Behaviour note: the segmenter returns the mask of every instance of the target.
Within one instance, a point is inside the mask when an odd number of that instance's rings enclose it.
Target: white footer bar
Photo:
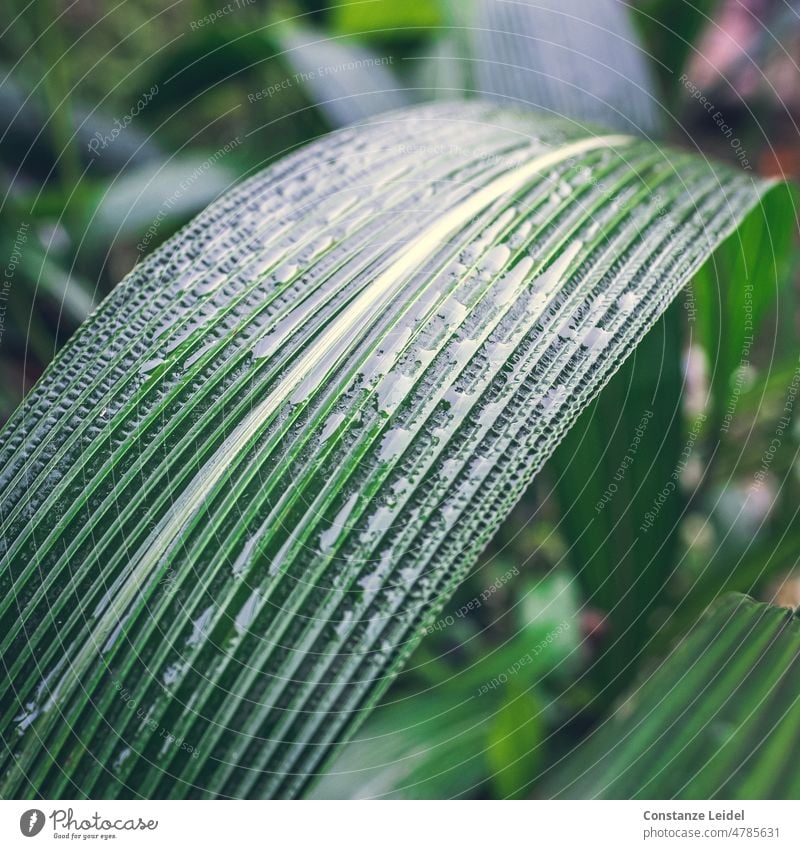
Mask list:
[[[406,802],[166,801],[87,802],[0,801],[0,847],[80,844],[147,847],[301,847],[346,846],[350,849],[408,849],[413,846],[494,849],[564,845],[621,849],[634,846],[800,847],[800,802],[700,802],[460,801]]]

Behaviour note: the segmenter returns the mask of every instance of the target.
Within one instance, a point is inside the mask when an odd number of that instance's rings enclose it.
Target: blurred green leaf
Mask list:
[[[719,545],[717,539],[713,537],[713,548],[705,558],[701,557],[696,569],[688,574],[681,574],[680,603],[670,617],[663,634],[659,635],[659,644],[666,638],[674,638],[684,632],[686,628],[712,600],[722,593],[733,591],[759,595],[764,598],[764,592],[777,576],[783,576],[800,567],[800,509],[795,486],[789,490],[793,493],[782,500],[778,515],[765,522],[763,528],[743,547]]]
[[[742,389],[742,370],[750,366],[755,353],[755,343],[768,315],[773,315],[766,341],[768,348],[783,342],[785,350],[794,350],[795,307],[789,272],[796,254],[796,233],[792,230],[764,231],[764,222],[774,217],[793,216],[798,197],[794,188],[786,184],[769,199],[769,208],[758,207],[751,211],[741,228],[729,237],[717,252],[698,272],[692,284],[697,319],[693,336],[705,349],[710,371],[710,410],[708,430],[713,439],[723,438],[729,430],[737,410]]]
[[[314,106],[313,95],[291,64],[290,56],[280,44],[277,33],[286,28],[278,23],[255,29],[244,29],[229,20],[189,33],[167,51],[146,66],[138,84],[143,90],[158,85],[158,94],[148,109],[148,120],[158,127],[159,136],[176,150],[187,144],[187,121],[192,128],[191,145],[209,148],[225,143],[238,134],[243,140],[241,155],[248,162],[259,167],[331,129],[324,114]]]
[[[541,753],[540,743],[550,710],[546,696],[537,694],[551,675],[572,675],[579,666],[581,638],[573,582],[564,574],[553,574],[528,586],[516,608],[514,635],[499,646],[487,645],[474,635],[470,661],[443,664],[424,650],[433,638],[427,639],[409,662],[409,675],[428,680],[433,676],[420,672],[420,666],[435,664],[438,678],[422,690],[410,692],[396,685],[351,742],[346,745],[314,788],[314,798],[367,798],[377,796],[432,799],[474,795],[490,780],[507,795],[513,796],[534,776]],[[428,632],[436,635],[454,628],[466,606],[450,606]]]
[[[333,6],[330,11],[330,27],[334,33],[372,38],[385,41],[414,39],[427,34],[426,30],[440,26],[446,17],[443,8],[444,0],[416,0],[410,3],[397,2],[397,0],[363,0],[363,2],[339,3]]]
[[[98,189],[93,204],[81,212],[84,223],[81,251],[93,255],[119,243],[136,242],[139,254],[149,253],[187,221],[237,182],[238,172],[225,162],[225,148],[221,149],[207,156],[198,154],[175,157],[165,162],[142,166],[121,176],[108,185]],[[234,148],[239,142],[234,138],[229,144]]]
[[[629,679],[646,652],[648,635],[652,630],[651,615],[661,602],[674,565],[678,526],[685,502],[680,479],[685,438],[682,413],[681,330],[680,305],[673,305],[569,432],[549,462],[562,517],[559,528],[569,545],[568,555],[589,604],[607,617],[602,654],[596,673],[607,684],[603,695],[607,699]]]
[[[489,772],[485,754],[487,724],[490,720],[494,700],[477,701],[474,696],[444,682],[440,692],[420,693],[398,698],[378,708],[353,741],[345,746],[310,792],[310,798],[327,799],[392,798],[399,799],[438,799],[472,795],[487,780]]]
[[[451,99],[465,95],[471,90],[469,71],[469,63],[464,61],[464,53],[459,39],[449,35],[439,39],[426,51],[426,56],[414,57],[410,63],[413,73],[413,82],[420,92],[421,98],[426,100]]]
[[[638,42],[625,5],[615,0],[475,0],[475,12],[471,29],[471,56],[474,66],[475,92],[511,106],[527,105],[575,120],[581,124],[605,126],[644,136],[659,136],[664,123],[648,55]]]
[[[409,105],[413,100],[395,73],[400,63],[399,56],[379,54],[341,38],[332,38],[320,32],[298,27],[281,27],[276,30],[274,37],[285,53],[284,57],[295,73],[289,78],[292,83],[303,86],[313,104],[323,115],[331,128],[339,128],[376,114]]]
[[[530,784],[538,772],[543,759],[544,751],[545,726],[542,718],[544,707],[533,691],[523,691],[516,685],[509,686],[509,694],[492,721],[488,739],[487,755],[495,797],[510,799],[530,796]]]
[[[680,74],[685,68],[700,32],[708,26],[721,0],[638,0],[625,4],[632,14],[635,23],[642,36],[652,58],[651,66],[658,75],[664,91],[674,91],[678,88]]]
[[[10,173],[33,176],[43,180],[60,167],[57,161],[64,145],[69,146],[68,157],[76,157],[83,167],[91,162],[90,175],[118,173],[127,167],[158,159],[163,155],[156,141],[134,125],[126,126],[124,132],[119,132],[114,118],[100,110],[90,110],[79,102],[71,104],[70,112],[64,112],[68,120],[68,126],[59,125],[59,132],[65,135],[57,142],[48,129],[48,114],[40,93],[31,90],[32,86],[16,73],[12,74],[7,68],[0,67],[0,120],[4,128],[0,142],[0,157]],[[61,210],[69,193],[82,190],[82,183],[72,183],[66,191],[59,187]],[[93,153],[90,145],[96,146],[99,139],[110,138],[115,133],[114,142],[103,147],[99,155]],[[25,183],[19,175],[14,183]]]
[[[800,731],[800,622],[792,611],[755,602],[734,594],[720,601],[653,674],[643,681],[585,743],[581,744],[547,786],[547,795],[565,798],[659,799],[796,799],[800,793],[800,774],[796,762],[796,744]]]
[[[6,208],[0,216],[0,255],[13,260],[13,272],[17,285],[25,286],[29,307],[33,307],[35,298],[44,295],[55,308],[59,324],[64,320],[71,331],[85,319],[94,307],[93,286],[74,271],[68,271],[42,244],[31,219],[27,219],[20,214],[16,219]],[[19,244],[19,232],[24,233],[21,245]],[[43,362],[47,363],[55,351],[51,349],[50,356]],[[20,294],[17,288],[16,295]]]

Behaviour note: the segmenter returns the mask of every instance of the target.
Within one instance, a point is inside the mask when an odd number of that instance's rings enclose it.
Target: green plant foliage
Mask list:
[[[492,781],[495,788],[495,794],[501,798],[526,798],[530,776],[538,774],[544,751],[544,724],[542,720],[544,708],[540,700],[531,692],[520,691],[511,686],[511,694],[501,707],[492,724],[489,738],[490,744],[487,754],[492,771]]]
[[[511,614],[513,637],[482,652],[478,635],[463,640],[468,651],[476,642],[478,646],[459,662],[427,656],[424,643],[408,663],[408,671],[426,679],[426,686],[387,697],[343,749],[313,789],[312,798],[400,798],[433,799],[471,795],[480,788],[490,787],[501,796],[516,796],[544,756],[543,736],[552,710],[547,686],[552,678],[562,681],[581,667],[583,654],[574,585],[565,575],[553,574],[533,583]],[[468,604],[447,607],[428,633],[457,630]]]
[[[178,157],[142,166],[120,177],[99,191],[79,212],[83,220],[81,246],[82,253],[96,254],[119,242],[138,243],[140,255],[150,252],[190,218],[226,191],[236,180],[238,174],[225,163],[226,151],[222,149],[208,157],[197,155]]]
[[[419,38],[429,34],[430,29],[441,25],[445,19],[445,0],[429,0],[413,3],[399,3],[394,0],[371,0],[365,3],[337,3],[330,8],[330,26],[335,33],[391,42]]]
[[[740,595],[730,595],[719,601],[690,634],[652,675],[643,681],[589,739],[580,746],[550,782],[549,793],[566,798],[796,799],[800,793],[800,774],[796,767],[796,744],[800,730],[799,674],[800,670],[800,622],[792,611],[758,603]]]
[[[137,267],[68,344],[4,431],[0,456],[2,653],[11,660],[2,694],[3,739],[11,741],[0,775],[2,796],[292,796],[298,794],[366,715],[560,439],[713,250],[753,208],[770,210],[773,185],[628,135],[590,135],[568,122],[481,105],[454,104],[397,112],[314,143],[228,193]]]
[[[569,559],[586,596],[605,619],[603,656],[596,662],[595,671],[604,683],[603,700],[607,700],[629,679],[646,648],[647,638],[653,630],[651,618],[663,602],[665,590],[675,566],[675,553],[680,518],[686,503],[680,480],[685,443],[682,408],[683,378],[681,368],[681,305],[674,304],[562,441],[549,464],[562,513],[559,528],[569,545]],[[651,515],[658,504],[657,518]]]
[[[795,340],[793,295],[786,262],[797,254],[794,245],[795,235],[791,228],[765,232],[762,222],[755,213],[721,247],[712,260],[700,270],[692,286],[698,317],[695,340],[702,345],[712,366],[709,426],[712,433],[723,436],[728,433],[743,390],[743,370],[752,364],[756,339],[774,308],[771,332],[763,333],[773,344],[780,338]],[[791,188],[776,193],[773,203],[784,206],[783,217],[792,218],[796,198]]]
[[[711,25],[716,9],[721,5],[719,0],[639,0],[639,2],[626,4],[643,38],[652,60],[652,64],[666,91],[678,89],[680,74],[685,68],[697,39],[703,29]]]
[[[41,96],[25,93],[33,87],[25,80],[25,88],[4,66],[0,71],[3,81],[0,87],[0,120],[7,129],[0,139],[0,158],[12,174],[20,169],[37,172],[42,179],[53,169],[58,167],[58,148],[47,125],[47,112]],[[102,157],[94,157],[89,146],[96,138],[110,135],[115,129],[113,119],[78,104],[69,117],[68,143],[80,157],[82,166],[95,159],[94,168],[105,173],[117,173],[130,165],[138,165],[159,158],[162,153],[155,142],[133,127],[116,139],[117,143],[109,146]]]
[[[342,38],[332,39],[317,31],[294,26],[276,28],[274,37],[294,72],[288,79],[290,85],[301,85],[332,128],[339,128],[376,114],[409,105],[413,101],[394,73],[400,63],[395,55],[379,55],[358,44],[353,44]]]

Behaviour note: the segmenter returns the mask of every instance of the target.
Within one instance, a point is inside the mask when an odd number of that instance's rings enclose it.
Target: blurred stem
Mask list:
[[[73,328],[78,326],[94,308],[95,288],[72,267],[68,270],[57,255],[53,253],[42,243],[34,225],[28,235],[28,239],[19,259],[18,274],[28,285],[32,300],[38,292],[50,299],[59,310],[61,315]],[[32,205],[10,196],[0,214],[0,245],[6,256],[14,249],[9,237],[21,223],[35,217]],[[61,208],[52,213],[58,216]],[[51,350],[47,360],[53,356]],[[42,211],[41,201],[38,208]]]
[[[69,195],[78,182],[80,171],[78,153],[72,141],[73,132],[69,108],[69,79],[63,46],[62,29],[59,18],[63,10],[52,0],[37,0],[35,6],[39,22],[41,37],[41,49],[44,65],[42,77],[46,103],[50,113],[51,134],[59,160],[59,172],[65,196]]]
[[[13,320],[18,327],[25,330],[28,352],[38,360],[42,367],[46,366],[53,358],[56,348],[55,340],[51,336],[42,323],[34,300],[24,302],[16,297],[11,297],[9,307]]]
[[[797,312],[796,279],[789,271],[784,271],[788,282],[780,288],[777,300],[777,344],[780,352],[790,352],[795,351],[798,337]],[[800,258],[800,252],[795,245],[791,253],[792,262],[789,268],[797,268],[797,263]]]
[[[12,392],[9,386],[11,382],[9,377],[4,371],[0,375],[0,423],[5,423],[21,401],[21,394]]]

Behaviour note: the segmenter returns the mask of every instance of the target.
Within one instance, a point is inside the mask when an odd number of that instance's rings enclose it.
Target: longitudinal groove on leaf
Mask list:
[[[797,681],[800,670],[800,621],[792,611],[758,603],[734,593],[718,602],[675,651],[574,754],[551,783],[550,792],[568,798],[650,798],[719,799],[744,798],[796,799],[800,791],[800,776],[790,752],[796,751],[800,710]]]
[[[627,136],[587,136],[566,122],[476,105],[441,105],[397,112],[315,143],[232,191],[135,269],[70,343],[5,430],[0,458],[2,568],[3,739],[7,742],[0,793],[115,796],[295,796],[376,699],[565,431],[712,250],[766,194],[769,185]]]

